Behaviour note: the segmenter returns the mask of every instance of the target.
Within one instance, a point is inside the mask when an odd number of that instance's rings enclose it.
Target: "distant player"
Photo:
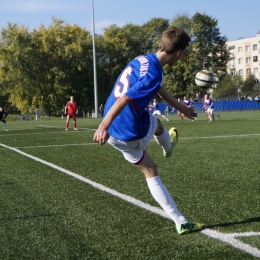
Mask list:
[[[78,113],[78,108],[77,104],[74,100],[74,97],[72,96],[71,95],[70,100],[66,105],[65,108],[64,113],[67,114],[66,127],[66,131],[68,131],[69,123],[71,117],[73,120],[74,131],[75,130],[77,130],[76,125],[76,116]]]
[[[191,107],[192,106],[192,102],[190,98],[188,98],[185,96],[184,95],[184,100],[183,101],[184,105],[188,106],[186,107]]]
[[[154,108],[153,107],[152,103],[151,101],[148,105],[148,110],[150,115],[154,114],[153,113]]]
[[[183,104],[188,107],[192,107],[193,102],[192,99],[188,98],[185,96],[184,97]],[[196,120],[196,117],[194,117],[194,120]]]
[[[154,99],[153,102],[152,107],[154,110],[152,115],[154,115],[152,116],[156,115],[163,117],[166,121],[170,121],[169,120],[166,116],[162,115],[162,114],[159,108],[159,103],[158,105],[157,99]]]
[[[204,103],[204,107],[205,111],[208,116],[209,120],[209,122],[211,122],[215,120],[215,115],[219,117],[220,118],[219,114],[214,114],[214,104],[213,100],[209,97],[208,98],[208,94],[205,94]],[[206,108],[208,109],[205,109]]]
[[[184,118],[184,114],[178,110],[178,115],[181,120],[181,121],[185,121]],[[178,102],[182,104],[184,104],[182,100],[179,98],[178,97]]]
[[[6,120],[5,119],[7,116],[8,115],[6,111],[2,109],[4,108],[0,107],[0,121],[2,121],[4,125],[4,131],[8,131],[6,128]]]

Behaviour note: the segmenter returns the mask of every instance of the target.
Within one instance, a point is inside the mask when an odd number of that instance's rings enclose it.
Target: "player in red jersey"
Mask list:
[[[73,120],[74,131],[75,130],[77,130],[76,125],[76,116],[78,113],[78,108],[77,104],[74,100],[74,98],[72,95],[70,98],[70,101],[66,104],[64,113],[67,114],[66,127],[66,131],[68,131],[69,123],[71,117]]]

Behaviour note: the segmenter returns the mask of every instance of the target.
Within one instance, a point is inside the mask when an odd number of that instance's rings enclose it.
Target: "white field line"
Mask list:
[[[230,245],[236,248],[246,252],[251,255],[255,257],[260,258],[260,250],[236,239],[235,237],[243,237],[256,236],[260,236],[260,232],[254,232],[238,233],[234,233],[228,234],[219,232],[210,229],[206,229],[201,231],[201,233],[210,237],[217,239]]]
[[[55,145],[47,145],[43,146],[45,145],[37,146],[33,146],[17,147],[14,148],[20,148],[24,149],[29,148],[41,148],[56,147],[60,147],[75,146],[86,146],[91,145],[95,145],[98,143],[85,143],[81,144],[71,144]]]
[[[230,135],[212,136],[206,136],[208,137],[202,136],[182,138],[179,138],[179,140],[185,140],[202,139],[207,139],[224,138],[232,138],[243,137],[260,136],[260,133],[255,133],[257,134],[248,134]],[[13,134],[7,133],[9,134],[0,134],[0,137],[3,136],[7,138],[10,136],[14,136],[31,135],[41,135],[48,134],[46,135],[53,134],[63,134],[74,133],[78,133],[81,131],[76,131],[70,130],[72,131],[57,132],[53,132],[41,133],[43,132],[37,133],[29,133]],[[84,128],[84,130],[87,130],[94,131],[97,129]],[[81,129],[83,129],[82,127]],[[153,141],[152,139],[151,141]]]
[[[23,152],[17,149],[0,143],[0,146],[11,150],[34,160],[50,167],[73,177],[90,185],[100,190],[108,193],[130,203],[134,204],[134,205],[147,210],[163,217],[172,220],[166,213],[166,212],[159,208],[150,205],[134,198],[118,192],[103,185],[92,181],[82,176],[60,167],[56,165],[46,161],[39,158]],[[205,235],[219,240],[228,244],[253,256],[260,258],[260,250],[247,244],[235,239],[235,237],[252,236],[260,236],[260,232],[256,232],[238,233],[227,234],[219,232],[209,229],[205,229],[200,232]]]
[[[247,137],[260,136],[260,134],[246,134],[242,135],[230,135],[220,136],[200,137],[196,137],[180,138],[177,140],[185,140],[202,139],[209,139],[226,138],[232,138],[243,137]],[[84,145],[93,145],[98,143],[87,143],[85,144],[72,144],[54,145],[36,146],[17,147],[15,148],[31,148],[35,147],[39,148],[56,147],[60,146],[61,147],[69,146]],[[42,133],[32,133],[28,134],[14,134],[4,135],[0,135],[0,137],[3,136],[7,137],[10,136],[25,135],[40,134],[44,134]],[[51,134],[60,134],[60,132],[49,132],[48,135]],[[93,130],[95,129],[91,129],[89,130]],[[151,140],[152,142],[155,140]]]

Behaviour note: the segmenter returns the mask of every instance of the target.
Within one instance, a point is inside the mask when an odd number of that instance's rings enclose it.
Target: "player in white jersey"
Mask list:
[[[156,53],[141,55],[132,60],[125,68],[119,76],[109,97],[106,103],[103,120],[94,134],[93,140],[102,145],[107,142],[122,153],[126,160],[134,165],[143,172],[149,189],[153,197],[175,223],[178,234],[183,234],[202,229],[202,224],[193,222],[187,219],[179,212],[175,203],[167,189],[162,183],[156,166],[146,149],[152,137],[154,137],[156,141],[162,148],[164,157],[170,157],[177,142],[178,138],[178,132],[173,126],[168,132],[163,126],[159,119],[154,116],[150,116],[147,110],[147,107],[151,99],[158,94],[164,101],[184,114],[191,119],[197,116],[192,107],[187,107],[177,101],[162,85],[164,73],[162,68],[166,65],[172,66],[176,64],[189,44],[190,40],[189,36],[182,30],[177,28],[170,28],[163,32],[160,44],[159,49]]]
[[[163,117],[166,121],[169,121],[169,119],[161,113],[157,99],[154,99],[153,102],[152,106],[154,110],[152,115],[154,115],[152,116],[156,115]]]
[[[205,94],[204,99],[204,105],[205,111],[208,116],[209,120],[209,122],[211,122],[215,120],[215,115],[219,117],[220,119],[220,115],[219,114],[215,114],[214,111],[214,104],[213,100],[209,97],[208,98],[208,94]]]

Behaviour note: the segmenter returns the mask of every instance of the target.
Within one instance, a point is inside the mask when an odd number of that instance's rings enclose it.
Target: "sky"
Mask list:
[[[108,28],[111,24],[115,24],[121,27],[128,23],[138,25],[142,25],[153,18],[162,18],[167,19],[171,22],[176,16],[185,14],[191,17],[197,12],[208,15],[217,20],[221,36],[226,36],[229,41],[245,38],[254,37],[260,30],[260,0],[225,0],[223,1],[217,0],[131,0],[36,0],[1,0],[0,9],[0,28],[6,27],[8,22],[15,24],[27,26],[31,29],[36,29],[42,24],[47,28],[52,22],[52,17],[64,20],[64,22],[71,25],[76,24],[92,32],[92,1],[94,4],[94,26],[96,34],[103,34],[103,28]]]

